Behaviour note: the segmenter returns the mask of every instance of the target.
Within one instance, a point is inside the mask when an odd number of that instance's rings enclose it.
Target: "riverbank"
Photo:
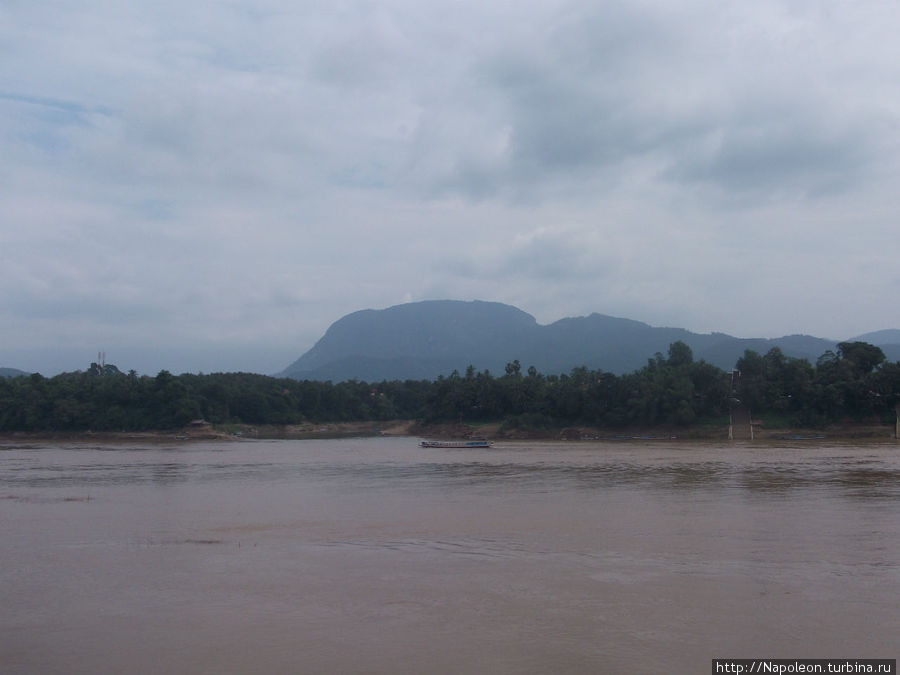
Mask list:
[[[618,440],[692,440],[717,441],[728,440],[728,425],[707,425],[612,428],[589,426],[573,426],[536,429],[506,428],[501,423],[480,425],[451,424],[447,425],[410,425],[411,435],[445,438],[483,437],[499,440],[550,440],[573,441]],[[754,424],[753,440],[814,440],[818,439],[896,441],[894,426],[866,423],[842,423],[828,426],[820,429],[802,428],[767,427],[763,424]]]
[[[206,441],[236,441],[246,439],[303,439],[381,436],[416,437],[440,439],[485,438],[496,440],[557,440],[561,441],[632,440],[692,440],[719,441],[728,439],[728,425],[697,425],[682,427],[667,426],[644,428],[607,428],[588,426],[549,427],[537,429],[510,428],[498,422],[474,425],[460,423],[426,424],[411,420],[392,420],[292,425],[194,425],[178,430],[127,432],[60,431],[10,432],[0,434],[0,442],[67,441],[106,443],[136,442],[147,443]],[[819,429],[797,428],[766,428],[764,424],[754,425],[754,440],[863,440],[879,442],[896,442],[894,426],[865,423],[843,423]]]

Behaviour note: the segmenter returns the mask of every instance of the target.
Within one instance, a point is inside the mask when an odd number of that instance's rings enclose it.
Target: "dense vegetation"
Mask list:
[[[176,376],[164,370],[154,377],[120,372],[112,366],[44,378],[38,374],[0,379],[0,431],[152,430],[178,428],[197,418],[216,424],[239,423],[254,425],[416,418],[428,422],[456,422],[503,421],[507,426],[536,427],[577,424],[606,427],[677,425],[724,422],[731,406],[741,402],[751,408],[755,417],[769,416],[787,424],[818,426],[842,420],[890,421],[900,397],[900,362],[888,363],[880,348],[861,342],[840,343],[836,352],[825,352],[813,366],[807,360],[788,358],[776,347],[763,355],[748,350],[737,362],[734,374],[694,359],[690,348],[681,341],[670,345],[667,356],[658,354],[639,370],[622,376],[577,367],[565,375],[543,375],[530,366],[524,373],[518,360],[508,364],[502,376],[471,368],[434,381],[332,382],[301,381],[242,373]]]

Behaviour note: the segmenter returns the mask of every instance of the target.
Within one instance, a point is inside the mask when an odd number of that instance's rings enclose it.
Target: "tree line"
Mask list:
[[[580,367],[560,375],[544,375],[513,360],[499,376],[472,367],[432,381],[332,382],[304,381],[244,373],[188,374],[175,375],[163,370],[153,377],[101,367],[45,378],[39,374],[0,379],[0,431],[132,431],[178,429],[199,418],[214,424],[278,425],[329,422],[416,419],[429,423],[502,421],[507,427],[535,428],[570,425],[585,425],[612,428],[722,424],[734,405],[749,406],[755,417],[769,417],[786,424],[818,427],[842,420],[891,422],[900,396],[900,362],[888,363],[880,348],[861,342],[841,342],[836,352],[826,352],[814,363],[786,356],[776,347],[763,355],[747,350],[730,373],[703,361],[694,361],[690,347],[675,341],[665,355],[657,353],[641,370],[621,375]]]

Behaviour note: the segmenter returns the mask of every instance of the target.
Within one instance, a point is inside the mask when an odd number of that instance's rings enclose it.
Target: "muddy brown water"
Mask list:
[[[900,445],[887,444],[626,442],[590,443],[499,443],[492,449],[421,449],[413,438],[90,446],[82,443],[0,446],[0,671],[12,673],[144,672],[149,673],[480,673],[709,672],[711,658],[896,658],[900,652]]]

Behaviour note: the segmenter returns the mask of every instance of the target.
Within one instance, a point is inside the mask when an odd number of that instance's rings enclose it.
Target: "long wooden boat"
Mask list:
[[[484,448],[493,446],[493,441],[481,439],[475,439],[473,440],[454,440],[446,441],[424,440],[420,442],[420,446],[424,448]]]

